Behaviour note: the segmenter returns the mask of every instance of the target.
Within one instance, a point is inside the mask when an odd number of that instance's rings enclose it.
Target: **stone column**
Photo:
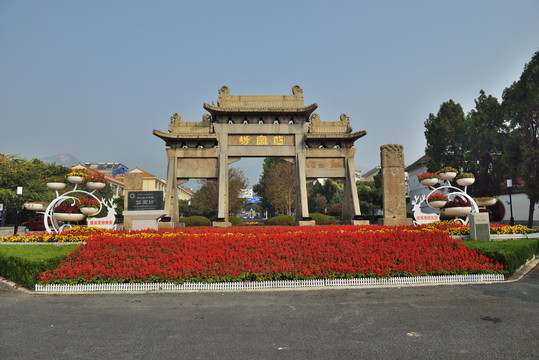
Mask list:
[[[128,210],[128,200],[130,191],[142,191],[143,187],[143,178],[141,174],[135,173],[128,173],[124,179],[124,188],[125,192],[124,197],[124,209]],[[132,230],[132,221],[128,217],[124,216],[124,226],[123,226],[125,230]]]
[[[219,144],[218,149],[219,149],[218,160],[218,220],[212,224],[215,227],[227,227],[232,225],[228,220],[229,219],[228,200],[228,190],[229,186],[228,182],[229,178],[228,171],[228,134],[226,128],[222,126],[217,133],[220,134],[218,140]]]
[[[296,177],[296,220],[293,224],[297,226],[308,226],[315,225],[315,221],[309,217],[307,194],[306,165],[306,148],[304,138],[304,134],[307,132],[305,128],[301,133],[297,132],[295,134],[295,141],[296,155],[295,159]]]
[[[174,149],[167,149],[167,155],[168,159],[167,168],[167,186],[166,190],[164,208],[165,210],[171,218],[172,226],[175,227],[179,227],[179,210],[178,185],[177,176],[177,160]]]
[[[412,225],[413,219],[407,218],[406,209],[405,184],[403,145],[388,144],[380,147],[381,153],[381,167],[383,182],[383,200],[384,218],[378,222],[383,225]]]
[[[354,170],[355,168],[354,161],[355,149],[351,148],[349,153],[345,159],[345,180],[343,192],[343,223],[353,225],[369,225],[369,220],[360,220],[358,219],[361,213],[357,190]]]

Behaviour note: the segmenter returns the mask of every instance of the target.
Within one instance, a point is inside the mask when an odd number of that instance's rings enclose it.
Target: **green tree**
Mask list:
[[[533,224],[533,216],[536,204],[539,200],[539,151],[538,147],[539,141],[538,137],[539,117],[539,50],[533,56],[530,62],[526,64],[520,78],[509,87],[504,90],[502,97],[503,99],[502,104],[506,117],[510,122],[513,136],[520,141],[522,157],[521,175],[525,183],[524,190],[530,200],[528,216],[528,225],[530,228]]]
[[[475,101],[475,108],[470,111],[467,116],[467,120],[466,139],[469,140],[465,147],[466,159],[466,165],[462,170],[473,173],[476,179],[474,185],[468,189],[471,194],[478,197],[485,196],[492,196],[500,193],[500,184],[503,180],[502,159],[503,148],[508,136],[501,105],[496,98],[490,95],[486,96],[484,91],[480,90],[480,95]]]
[[[430,171],[437,171],[445,166],[450,166],[463,169],[465,162],[466,134],[466,121],[464,112],[460,104],[456,103],[452,100],[450,100],[441,104],[439,111],[435,116],[432,112],[424,123],[425,129],[426,147],[425,152],[430,158],[429,162],[427,166]]]
[[[309,192],[309,208],[310,212],[323,212],[327,208],[329,213],[333,209],[335,205],[341,205],[343,201],[343,184],[329,178],[322,181],[324,182],[315,181]],[[325,204],[322,208],[322,205],[325,201]]]
[[[286,162],[284,159],[276,157],[269,157],[264,159],[263,166],[263,170],[258,183],[253,186],[253,190],[256,195],[260,197],[260,206],[268,211],[268,214],[274,214],[276,210],[272,204],[270,198],[267,193],[268,175],[269,177],[270,170],[275,164],[280,163]],[[292,184],[295,188],[295,178]]]
[[[29,160],[13,155],[8,156],[0,154],[0,202],[4,203],[7,211],[6,222],[10,223],[14,222],[16,212],[19,205],[19,198],[16,193],[17,187],[21,186],[23,189],[23,193],[20,199],[22,203],[29,201],[51,202],[55,196],[54,192],[50,191],[46,185],[47,179],[56,176],[64,176],[70,172],[69,168],[60,165],[43,163],[43,161],[36,159]]]
[[[274,163],[269,169],[266,181],[266,196],[268,197],[273,208],[287,215],[292,215],[292,209],[295,208],[296,189],[295,178],[295,165],[286,161]]]
[[[202,215],[211,218],[217,218],[218,200],[218,183],[213,180],[201,180],[202,187],[193,195],[192,202],[192,215]],[[245,199],[239,197],[241,190],[247,188],[248,182],[242,170],[234,168],[230,168],[228,172],[229,174],[229,185],[228,189],[229,197],[229,211],[236,214],[245,204]]]
[[[382,199],[382,177],[380,172],[375,176],[373,180],[362,181],[358,181],[356,184],[361,210],[363,212],[366,214],[370,214],[373,222],[376,210],[383,208]]]
[[[518,179],[521,175],[521,169],[523,162],[521,145],[519,140],[511,134],[503,146],[502,160],[503,170],[503,174],[505,174],[505,177],[512,179]]]
[[[325,213],[326,210],[328,206],[328,204],[327,200],[322,194],[318,193],[313,196],[309,196],[309,211],[315,213]]]

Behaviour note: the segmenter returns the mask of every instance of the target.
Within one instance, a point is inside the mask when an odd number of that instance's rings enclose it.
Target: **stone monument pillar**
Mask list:
[[[475,240],[490,241],[490,233],[489,216],[488,212],[481,212],[477,213],[473,213],[469,214],[469,219],[470,237]]]
[[[142,175],[135,173],[127,173],[124,179],[124,209],[128,209],[128,199],[130,191],[142,191],[143,187],[143,179]],[[130,218],[124,216],[124,230],[132,230],[132,222]]]
[[[380,147],[381,155],[381,167],[383,183],[383,201],[384,217],[378,221],[380,225],[412,225],[413,219],[407,217],[406,210],[405,187],[404,161],[403,146],[395,144],[388,144]]]
[[[127,174],[124,181],[126,191],[123,214],[124,218],[124,229],[131,230],[158,229],[158,219],[168,215],[167,211],[164,210],[163,192],[159,191],[142,191],[143,185],[143,177],[139,174]],[[168,222],[168,229],[172,223]]]

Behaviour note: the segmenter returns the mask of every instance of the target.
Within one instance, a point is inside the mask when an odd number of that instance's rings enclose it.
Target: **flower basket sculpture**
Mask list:
[[[482,197],[480,198],[475,198],[474,200],[477,204],[478,206],[483,207],[491,206],[495,204],[498,200],[497,198],[493,197]]]
[[[452,180],[457,174],[458,172],[459,171],[451,167],[444,167],[438,172],[439,174],[441,179],[446,180]]]
[[[82,184],[84,180],[84,178],[88,175],[82,172],[72,172],[66,175],[67,181],[75,185]]]
[[[79,205],[81,213],[90,216],[92,216],[96,214],[100,211],[100,206],[101,208],[100,202],[96,199],[88,197],[84,197],[79,201]]]
[[[58,177],[54,177],[46,179],[46,184],[48,189],[53,190],[63,190],[66,186],[65,179],[57,176]]]
[[[107,204],[105,199],[100,199],[94,195],[94,191],[90,192],[76,188],[85,181],[88,187],[93,190],[105,187],[107,180],[103,175],[99,174],[90,175],[83,172],[72,172],[63,177],[57,177],[46,179],[47,187],[56,191],[56,198],[47,205],[43,204],[46,208],[44,212],[44,222],[47,233],[60,233],[72,227],[71,222],[75,222],[83,220],[87,216],[93,216],[100,212],[106,206],[107,212],[105,220],[95,220],[92,218],[88,218],[88,226],[105,226],[110,229],[115,228],[116,205],[111,204]],[[73,189],[61,194],[57,191],[66,187],[66,180],[74,185]],[[28,203],[28,208],[38,207],[38,205],[32,205]],[[99,184],[96,186],[92,185],[91,183]]]
[[[25,204],[24,202],[24,206],[27,210],[34,211],[41,211],[45,210],[46,206],[44,203],[38,202],[26,202]]]
[[[475,178],[473,174],[469,173],[461,173],[456,176],[456,181],[458,185],[463,186],[468,186],[472,185],[475,181]]]
[[[441,209],[442,214],[449,216],[463,216],[467,215],[471,212],[472,208],[471,201],[468,199],[463,199],[458,197],[451,201],[448,201],[446,205]]]
[[[442,215],[453,217],[465,225],[468,224],[468,216],[464,221],[458,217],[462,216],[466,216],[471,212],[479,212],[478,204],[467,194],[467,186],[472,185],[475,179],[473,174],[469,173],[462,173],[457,177],[458,170],[451,167],[445,167],[436,173],[443,181],[440,187],[434,188],[433,185],[426,185],[422,180],[432,177],[430,173],[424,173],[417,176],[423,185],[428,186],[432,189],[427,198],[424,194],[421,200],[417,199],[412,209],[416,224],[435,221],[436,216],[428,216],[428,220],[421,210],[420,204],[425,201],[429,207],[433,209],[439,210]],[[451,185],[450,181],[456,178],[457,184],[464,187],[464,190]],[[447,195],[441,191],[449,191]]]
[[[439,182],[440,178],[438,174],[434,173],[425,172],[417,175],[418,179],[423,186],[433,186],[437,184]]]
[[[105,177],[105,176],[99,173],[95,173],[85,177],[84,180],[85,184],[87,185],[89,189],[96,190],[100,190],[104,188],[105,187],[108,180]]]
[[[81,213],[79,207],[75,204],[73,205],[59,205],[54,208],[54,219],[62,221],[79,221],[84,219],[85,215]]]
[[[436,192],[428,197],[428,203],[431,207],[436,208],[440,208],[444,207],[449,200],[448,201],[448,196],[442,193],[438,192]]]

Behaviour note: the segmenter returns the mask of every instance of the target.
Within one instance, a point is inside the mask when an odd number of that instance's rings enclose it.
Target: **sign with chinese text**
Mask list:
[[[247,203],[260,203],[260,198],[258,197],[251,197],[247,198]]]
[[[105,218],[91,218],[87,220],[87,226],[90,227],[100,227],[110,229],[114,228],[114,220]]]
[[[294,135],[286,135],[273,134],[269,135],[229,135],[229,145],[244,146],[290,146],[294,145]]]
[[[163,191],[130,191],[128,195],[127,210],[141,211],[142,210],[164,210],[163,195]]]

